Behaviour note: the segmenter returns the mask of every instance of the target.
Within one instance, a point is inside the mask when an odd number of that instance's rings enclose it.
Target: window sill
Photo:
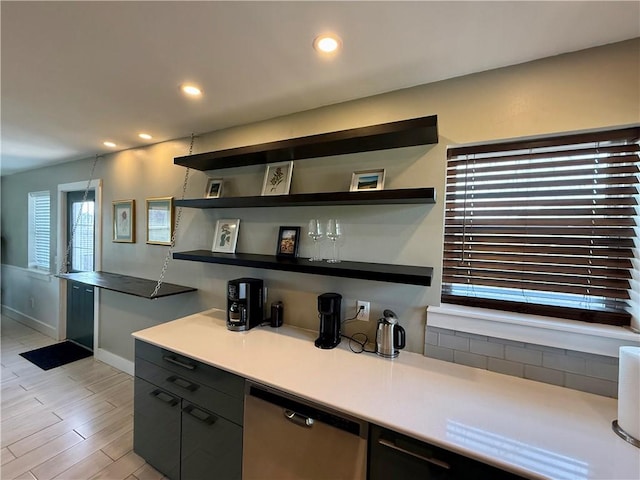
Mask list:
[[[470,307],[446,304],[440,306],[427,308],[427,327],[431,326],[516,341],[614,357],[618,357],[620,346],[640,346],[640,334],[634,333],[629,327],[620,327],[598,324],[587,324],[583,322]]]
[[[30,267],[26,269],[29,277],[38,280],[47,282],[51,282],[52,274],[51,272]]]

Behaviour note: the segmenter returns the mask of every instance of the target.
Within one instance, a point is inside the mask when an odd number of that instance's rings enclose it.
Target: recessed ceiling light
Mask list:
[[[340,38],[336,35],[332,33],[326,33],[318,36],[314,39],[313,46],[315,50],[322,54],[332,54],[337,52],[342,46],[342,42]]]
[[[143,139],[145,140],[149,140],[153,138],[152,137],[150,134],[144,133],[139,133],[138,136]]]
[[[104,145],[111,148],[115,148],[117,146],[116,143],[110,141],[107,141],[103,142]]]
[[[193,97],[197,97],[202,95],[202,90],[198,87],[192,84],[184,84],[181,86],[181,90],[187,95]]]

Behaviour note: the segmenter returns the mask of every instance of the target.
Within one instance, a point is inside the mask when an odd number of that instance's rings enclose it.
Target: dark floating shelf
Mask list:
[[[172,253],[174,259],[249,267],[330,276],[425,286],[430,286],[433,273],[432,267],[418,267],[414,266],[353,262],[345,261],[335,264],[330,264],[326,262],[310,262],[307,258],[287,259],[281,259],[273,255],[247,254],[243,253],[229,254],[216,253],[206,250],[185,251]]]
[[[296,138],[179,157],[173,159],[175,164],[203,171],[253,165],[259,165],[284,161],[297,160],[355,153],[438,143],[437,115],[418,118]]]
[[[295,194],[276,196],[263,196],[191,199],[179,200],[175,201],[176,206],[205,209],[210,208],[227,208],[309,206],[334,205],[357,205],[410,204],[435,204],[435,188],[414,188],[410,189],[387,190],[366,192],[336,192]]]
[[[195,288],[168,283],[163,283],[157,295],[153,297],[151,297],[157,283],[157,281],[117,274],[98,271],[100,272],[83,272],[60,274],[56,276],[65,279],[70,280],[121,293],[149,299],[153,299],[196,291]]]

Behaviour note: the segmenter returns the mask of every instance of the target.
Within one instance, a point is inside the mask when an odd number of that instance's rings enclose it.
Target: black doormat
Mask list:
[[[93,355],[92,352],[72,342],[67,341],[22,353],[19,355],[44,370],[48,370],[79,360]]]

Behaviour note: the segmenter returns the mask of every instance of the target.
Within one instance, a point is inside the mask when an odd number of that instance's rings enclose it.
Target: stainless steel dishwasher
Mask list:
[[[242,476],[244,480],[268,480],[307,479],[312,480],[366,479],[367,423],[349,416],[264,386],[248,382],[245,390]]]

